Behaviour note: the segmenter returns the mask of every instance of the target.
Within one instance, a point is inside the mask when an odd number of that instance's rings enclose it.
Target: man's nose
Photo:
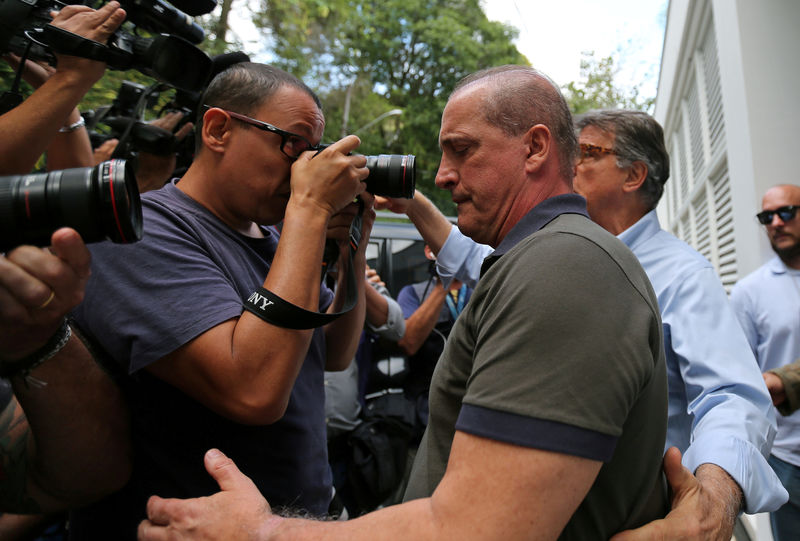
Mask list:
[[[775,212],[772,218],[772,220],[770,224],[771,227],[776,227],[785,225],[785,223],[781,218],[779,214],[780,213]]]
[[[445,159],[442,157],[435,179],[435,185],[441,189],[451,189],[457,182],[457,175],[454,169],[447,164]]]

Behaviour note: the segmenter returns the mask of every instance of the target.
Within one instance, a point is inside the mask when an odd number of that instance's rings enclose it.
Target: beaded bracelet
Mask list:
[[[28,383],[38,386],[43,386],[47,384],[31,376],[31,372],[43,363],[57,354],[63,349],[71,338],[72,332],[70,326],[65,318],[63,323],[48,341],[40,348],[36,351],[19,360],[12,363],[0,363],[0,377],[6,378],[21,377]]]

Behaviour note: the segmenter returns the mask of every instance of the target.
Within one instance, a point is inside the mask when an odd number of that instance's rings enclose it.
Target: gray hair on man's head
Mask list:
[[[666,149],[662,126],[650,115],[641,111],[617,109],[609,109],[588,112],[576,118],[576,127],[579,131],[589,126],[593,126],[614,136],[614,151],[617,157],[617,167],[627,167],[637,160],[647,166],[647,178],[637,192],[649,210],[655,208],[663,194],[663,187],[669,177],[670,171],[669,155]]]
[[[563,177],[571,182],[574,174],[574,167],[578,146],[569,108],[558,87],[548,76],[531,67],[516,65],[507,65],[481,70],[465,77],[457,84],[451,96],[479,82],[491,84],[491,90],[488,94],[482,111],[485,119],[489,124],[497,127],[510,136],[517,136],[524,133],[533,126],[539,124],[545,125],[549,129],[555,140],[560,164],[560,171]]]

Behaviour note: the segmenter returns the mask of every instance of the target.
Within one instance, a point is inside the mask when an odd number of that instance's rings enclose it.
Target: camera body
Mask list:
[[[410,154],[406,155],[382,154],[380,155],[369,155],[365,156],[367,160],[366,166],[370,173],[366,180],[368,192],[375,195],[398,198],[413,198],[415,187],[416,173],[415,156]],[[318,147],[319,152],[330,146],[330,144],[323,144]]]
[[[0,0],[0,53],[12,52],[22,56],[29,47],[27,58],[55,64],[54,51],[104,61],[112,69],[126,70],[134,69],[177,88],[193,91],[201,89],[206,82],[211,68],[211,59],[193,44],[204,40],[204,32],[188,15],[162,0],[119,0],[126,13],[126,22],[109,38],[107,47],[49,25],[51,20],[50,11],[59,9],[61,4],[53,0]],[[144,29],[150,36],[141,35]],[[211,1],[211,10],[217,4]]]

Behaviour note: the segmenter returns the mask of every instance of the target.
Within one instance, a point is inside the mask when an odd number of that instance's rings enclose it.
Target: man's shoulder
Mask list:
[[[769,280],[775,276],[775,269],[780,265],[775,258],[768,261],[744,277],[738,280],[731,290],[731,297],[740,295],[746,292],[752,292],[760,289],[767,285]]]

